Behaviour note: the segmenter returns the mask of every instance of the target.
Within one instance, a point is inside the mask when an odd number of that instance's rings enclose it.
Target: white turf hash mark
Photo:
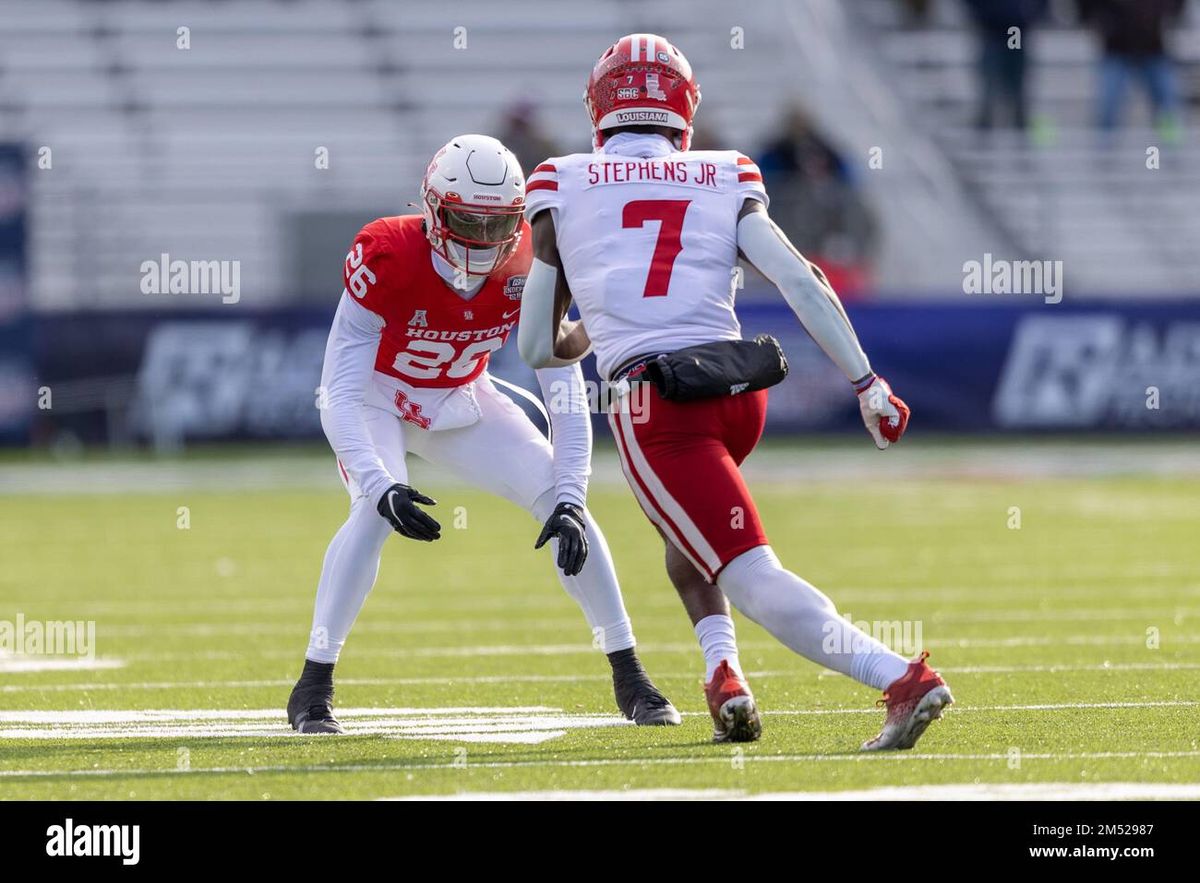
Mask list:
[[[243,710],[215,710],[51,711],[0,711],[0,739],[79,740],[143,738],[231,738],[296,737],[283,720],[279,709]],[[553,708],[533,706],[508,708],[478,707],[442,708],[351,708],[339,710],[339,716],[351,734],[441,741],[528,744],[536,744],[566,735],[566,730],[633,725],[628,721],[613,715],[567,714]]]
[[[125,663],[122,659],[51,656],[16,655],[0,652],[0,674],[111,669],[124,667]]]

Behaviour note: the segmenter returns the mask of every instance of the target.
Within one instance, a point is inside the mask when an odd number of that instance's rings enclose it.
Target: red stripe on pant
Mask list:
[[[637,423],[629,413],[614,415],[627,475],[647,516],[668,534],[667,525],[680,539],[674,542],[704,576],[714,581],[723,566],[747,550],[768,542],[752,497],[738,468],[760,439],[766,415],[767,397],[766,390],[694,401],[680,402],[662,399],[648,384],[648,399]]]
[[[711,582],[715,580],[715,572],[704,563],[704,559],[686,539],[682,530],[666,513],[649,489],[644,479],[638,473],[629,449],[618,414],[610,412],[610,424],[628,471],[627,478],[636,484],[641,493],[639,501],[643,499],[653,512],[646,511],[647,516],[653,523],[655,514],[661,519],[669,535],[669,539],[685,554],[696,568]]]

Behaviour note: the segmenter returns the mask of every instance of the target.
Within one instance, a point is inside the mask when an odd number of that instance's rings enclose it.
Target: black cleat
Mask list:
[[[682,722],[680,713],[651,681],[637,657],[633,648],[608,655],[613,667],[614,694],[619,708],[626,718],[639,726],[669,726],[678,725]]]
[[[306,660],[303,673],[293,689],[287,705],[287,716],[289,724],[298,732],[304,734],[343,734],[344,730],[333,714],[332,708],[334,691],[332,678],[333,664],[324,664]]]

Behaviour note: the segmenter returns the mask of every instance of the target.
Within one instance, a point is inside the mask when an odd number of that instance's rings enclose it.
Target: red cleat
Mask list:
[[[932,721],[941,717],[944,709],[955,701],[941,676],[926,664],[927,651],[923,651],[919,658],[910,663],[905,674],[888,686],[879,704],[886,704],[887,714],[882,730],[875,738],[864,743],[860,748],[864,751],[901,750],[912,748]]]
[[[761,735],[761,720],[753,697],[746,681],[729,666],[728,662],[723,660],[714,672],[712,680],[705,685],[705,693],[714,722],[713,742],[755,742]]]

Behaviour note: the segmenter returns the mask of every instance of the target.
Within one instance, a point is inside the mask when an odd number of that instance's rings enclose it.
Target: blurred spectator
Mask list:
[[[1012,127],[1025,129],[1028,119],[1027,74],[1029,43],[1033,28],[1046,12],[1047,0],[963,0],[975,23],[979,44],[978,66],[980,81],[979,104],[976,125],[981,129],[990,129],[997,124],[998,113],[1007,107]],[[1011,28],[1019,28],[1019,44],[1010,49],[1014,37]]]
[[[522,100],[513,104],[507,109],[496,137],[515,154],[526,176],[530,174],[535,166],[550,157],[560,155],[560,147],[543,133],[537,119],[535,106],[529,101]]]
[[[857,182],[851,166],[826,137],[820,133],[807,113],[800,106],[793,106],[785,113],[781,130],[764,148],[757,159],[771,200],[771,215],[802,253],[820,265],[838,292],[852,296],[867,287],[871,262],[877,246],[878,230],[874,217],[856,186]]]
[[[848,180],[850,176],[848,167],[832,144],[820,134],[804,108],[798,105],[794,105],[785,112],[782,131],[765,147],[759,160],[759,165],[765,176],[769,171],[782,171],[798,179],[821,180],[832,178]]]
[[[905,25],[912,27],[922,27],[928,25],[932,17],[932,11],[934,0],[898,0],[903,11]]]
[[[1167,25],[1182,14],[1186,0],[1079,0],[1080,17],[1096,29],[1103,43],[1103,56],[1101,61],[1098,109],[1098,123],[1104,130],[1113,130],[1119,125],[1128,83],[1132,78],[1140,81],[1149,99],[1154,120],[1158,125],[1171,126],[1176,122],[1179,102],[1174,66],[1166,51],[1164,35]]]

